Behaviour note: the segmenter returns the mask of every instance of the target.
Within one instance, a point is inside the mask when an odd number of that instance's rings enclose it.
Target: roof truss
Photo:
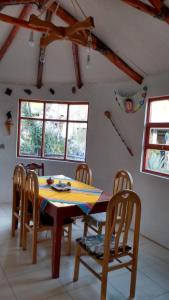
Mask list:
[[[112,63],[122,71],[134,80],[140,84],[142,83],[143,77],[132,68],[101,40],[96,36],[97,35],[92,34],[92,39],[91,48],[99,52],[103,55]],[[59,8],[57,1],[51,5],[48,9],[48,10],[52,12],[62,19],[65,23],[71,26],[77,23],[79,21],[76,19],[68,12],[62,7],[59,4]],[[38,28],[32,24],[23,20],[20,20],[16,18],[9,16],[0,13],[0,20],[2,21],[29,29],[37,30],[38,31],[44,33],[48,31],[43,28]],[[2,0],[1,5],[25,4],[32,3],[37,4],[38,6],[44,3],[46,1],[42,0],[40,1],[34,0],[35,1],[23,0],[14,0],[16,1],[8,0]],[[84,38],[82,38],[79,42],[79,39],[75,36],[72,40],[74,43],[83,45],[88,47],[88,44],[87,35],[84,34]],[[77,62],[78,60],[76,58],[76,68],[77,66]],[[77,83],[77,85],[81,86],[81,83]],[[152,10],[156,9],[151,6]],[[128,2],[132,2],[131,0]],[[138,1],[133,1],[136,2]],[[77,74],[76,77],[77,79]],[[77,49],[76,52],[77,53]],[[77,58],[77,54],[76,55]]]

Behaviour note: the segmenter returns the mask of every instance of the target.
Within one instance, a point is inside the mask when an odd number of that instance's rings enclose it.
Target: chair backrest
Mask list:
[[[32,170],[36,172],[38,176],[44,176],[44,163],[40,164],[34,163],[29,163],[31,164],[24,165],[24,167],[26,171],[26,173],[30,170]]]
[[[25,182],[26,174],[25,170],[23,166],[23,165],[20,164],[15,166],[13,174],[13,201],[15,204],[15,205],[19,206],[19,202],[23,200],[23,194]]]
[[[92,172],[88,165],[86,164],[81,164],[77,166],[75,178],[77,180],[85,183],[91,185],[93,180],[92,176]]]
[[[120,191],[124,190],[125,189],[133,190],[133,179],[131,175],[128,171],[124,170],[120,170],[116,173],[113,186],[113,195],[114,195]]]
[[[33,171],[29,170],[26,176],[24,194],[24,205],[25,215],[28,215],[29,207],[30,209],[30,203],[32,206],[33,220],[34,226],[37,226],[39,224],[40,220],[39,204],[38,198],[39,194],[39,186],[37,174]]]
[[[104,257],[105,261],[109,259],[110,255],[110,243],[112,239],[112,236],[114,236],[114,243],[113,256],[116,257],[122,256],[129,252],[132,257],[137,258],[140,226],[141,210],[141,204],[139,196],[134,192],[130,190],[123,190],[112,197],[108,204],[106,216],[105,238],[104,247]],[[128,242],[129,231],[131,224],[133,218],[134,229],[133,227],[133,238],[130,237],[130,242]],[[122,212],[121,217],[119,222],[118,214],[119,206],[122,208]],[[132,246],[131,247],[130,251],[128,246]]]

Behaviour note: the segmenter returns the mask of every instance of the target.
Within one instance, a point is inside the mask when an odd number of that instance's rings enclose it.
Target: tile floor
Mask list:
[[[10,234],[11,222],[11,210],[9,204],[0,204],[0,300],[58,300],[90,300],[92,299],[99,300],[100,290],[100,283],[96,278],[81,266],[79,281],[73,284],[72,280],[74,263],[74,249],[75,244],[73,241],[73,252],[71,257],[65,256],[66,243],[66,239],[63,241],[61,263],[61,275],[59,279],[51,279],[51,246],[50,242],[44,243],[38,245],[38,261],[37,265],[31,265],[31,252],[29,247],[27,251],[23,251],[19,248],[18,241],[18,237],[11,238]],[[141,237],[140,242],[137,287],[135,300],[169,300],[169,251],[153,243],[146,239]],[[123,300],[128,299],[130,274],[127,270],[118,270],[109,274],[107,300]],[[73,240],[82,234],[82,229],[83,223],[78,222],[73,227]]]

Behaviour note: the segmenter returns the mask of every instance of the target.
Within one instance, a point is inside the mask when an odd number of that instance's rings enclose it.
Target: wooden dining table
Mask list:
[[[62,227],[64,223],[64,219],[68,217],[75,217],[80,216],[85,214],[78,205],[69,203],[52,202],[48,202],[45,206],[45,212],[50,215],[53,219],[53,225],[52,246],[52,278],[59,278],[60,268],[61,246],[62,232]],[[90,213],[92,213],[105,212],[107,207],[108,202],[110,199],[111,195],[106,193],[102,192],[98,200],[94,205]],[[40,189],[39,192],[40,194]]]

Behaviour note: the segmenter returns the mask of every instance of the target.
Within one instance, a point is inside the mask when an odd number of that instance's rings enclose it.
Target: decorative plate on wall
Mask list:
[[[136,112],[144,105],[147,94],[147,88],[145,85],[142,90],[138,91],[136,94],[132,95],[127,94],[123,93],[123,94],[118,91],[114,91],[115,93],[115,98],[117,102],[121,109],[125,111],[127,113],[134,113]]]

